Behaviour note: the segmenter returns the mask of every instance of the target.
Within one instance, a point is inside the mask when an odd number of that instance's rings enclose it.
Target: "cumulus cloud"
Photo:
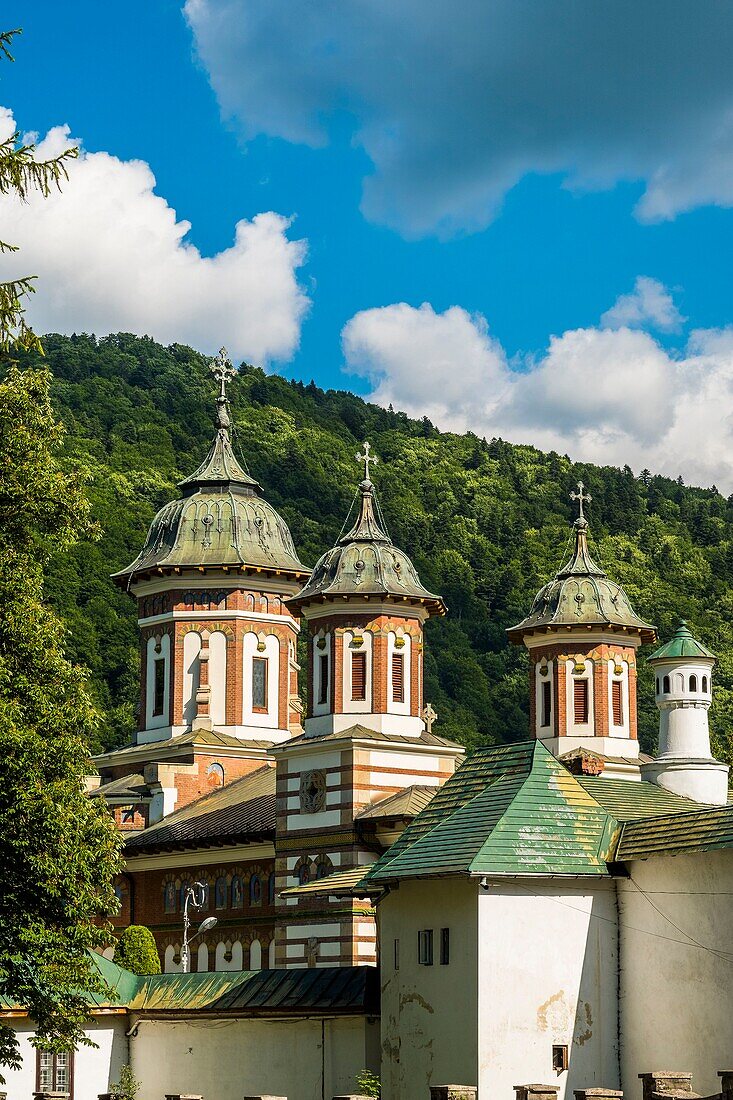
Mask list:
[[[357,313],[344,327],[342,338],[346,369],[370,378],[373,399],[384,405],[389,403],[415,417],[427,415],[440,427],[533,444],[545,450],[553,449],[579,460],[650,469],[706,486],[714,483],[725,492],[733,492],[733,329],[693,331],[679,356],[664,349],[650,333],[626,327],[577,329],[553,338],[542,357],[520,364],[510,363],[483,318],[456,307],[437,314],[428,303],[417,308],[401,303]]]
[[[20,247],[20,253],[0,256],[0,280],[30,273],[38,275],[38,292],[29,300],[28,319],[38,331],[85,331],[99,334],[122,330],[148,334],[165,343],[186,342],[208,353],[225,344],[232,355],[261,365],[289,358],[298,346],[301,322],[309,304],[296,276],[305,259],[306,242],[289,239],[290,219],[270,211],[236,223],[232,246],[208,258],[186,239],[191,227],[155,191],[155,176],[143,160],[123,161],[106,152],[85,152],[69,164],[69,179],[46,199],[33,194],[25,204],[12,196],[0,196],[0,237]],[[67,125],[52,128],[38,144],[39,157],[52,157],[74,143]],[[11,112],[0,107],[0,140],[15,129]]]
[[[639,276],[631,293],[620,296],[612,307],[602,315],[601,322],[605,328],[636,327],[648,327],[669,332],[677,331],[686,319],[679,312],[670,293],[662,283],[649,277]]]
[[[375,166],[365,182],[363,208],[368,217],[415,236],[434,231],[445,234],[483,227],[494,217],[506,192],[527,173],[557,173],[572,187],[607,188],[619,180],[643,181],[645,187],[636,214],[648,221],[665,220],[701,204],[733,204],[733,90],[729,62],[733,38],[733,7],[720,3],[694,5],[685,0],[663,3],[544,0],[404,0],[392,5],[363,0],[186,0],[184,10],[225,116],[236,120],[245,139],[264,133],[315,146],[328,142],[333,121],[351,115],[356,138]]]

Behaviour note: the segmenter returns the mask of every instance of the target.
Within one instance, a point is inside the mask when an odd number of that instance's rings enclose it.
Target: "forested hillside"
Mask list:
[[[568,493],[580,477],[594,496],[589,511],[592,553],[627,590],[637,611],[667,637],[678,616],[686,617],[701,639],[720,655],[712,719],[718,750],[731,759],[733,741],[733,499],[646,473],[574,464],[565,456],[494,440],[440,433],[431,424],[371,405],[344,391],[325,391],[245,367],[230,389],[237,447],[290,527],[302,559],[310,565],[338,536],[360,475],[353,454],[366,438],[381,459],[374,478],[392,538],[410,553],[426,586],[445,595],[450,616],[428,625],[425,693],[440,714],[438,732],[470,745],[525,737],[528,724],[525,654],[507,645],[504,629],[524,616],[535,592],[566,557],[572,514]],[[204,358],[183,345],[165,348],[145,337],[47,336],[44,341],[58,414],[67,427],[67,461],[88,470],[90,495],[102,534],[99,542],[82,545],[55,561],[47,594],[68,622],[68,654],[89,667],[98,701],[107,718],[99,748],[122,743],[132,730],[137,688],[137,648],[134,602],[111,584],[109,574],[136,556],[155,511],[176,493],[176,481],[198,465],[211,439],[215,389]],[[640,695],[642,745],[653,749],[657,723],[649,672],[641,664]]]

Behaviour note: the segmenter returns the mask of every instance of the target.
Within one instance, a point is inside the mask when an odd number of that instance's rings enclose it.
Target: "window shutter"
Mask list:
[[[404,702],[404,656],[401,654],[392,654],[392,690],[393,700],[400,703]]]
[[[588,681],[585,679],[576,679],[574,682],[574,723],[577,725],[588,723]]]
[[[319,695],[318,699],[320,705],[328,702],[329,659],[328,654],[322,654],[319,658]]]
[[[623,726],[624,722],[623,709],[622,682],[614,680],[612,683],[612,701],[613,723],[616,726]]]
[[[358,652],[351,655],[351,665],[352,687],[351,696],[353,701],[366,701],[366,652]]]

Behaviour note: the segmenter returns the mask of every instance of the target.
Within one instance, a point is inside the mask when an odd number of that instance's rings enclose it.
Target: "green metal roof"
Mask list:
[[[725,806],[708,808],[649,819],[630,822],[623,825],[615,859],[622,861],[647,858],[651,856],[668,855],[708,851],[733,847],[733,804]]]
[[[463,764],[387,853],[367,873],[359,887],[405,877],[453,873],[583,875],[606,875],[605,856],[610,846],[616,822],[540,742],[534,741],[479,750]]]
[[[668,791],[654,783],[643,781],[638,782],[629,779],[579,776],[578,781],[584,788],[599,804],[619,822],[623,822],[663,815],[686,813],[699,807],[699,803]]]
[[[647,659],[649,662],[674,659],[689,658],[715,659],[715,654],[695,639],[684,620],[682,620],[670,640],[652,653]]]

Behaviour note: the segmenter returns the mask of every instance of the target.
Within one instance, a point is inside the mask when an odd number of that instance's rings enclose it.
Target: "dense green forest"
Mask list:
[[[320,389],[245,366],[230,388],[236,446],[290,527],[302,560],[311,565],[339,534],[360,474],[353,455],[366,438],[381,459],[374,478],[392,539],[410,553],[426,586],[445,595],[449,617],[429,624],[425,692],[439,713],[438,731],[471,746],[527,736],[526,655],[506,643],[505,628],[525,616],[534,593],[555,571],[568,553],[572,511],[568,493],[580,477],[594,496],[590,511],[592,553],[627,591],[637,611],[667,636],[680,615],[719,656],[712,721],[718,753],[733,759],[733,498],[648,473],[574,463],[566,456],[475,436],[440,433],[429,423],[372,405],[346,392]],[[97,340],[94,336],[45,336],[47,362],[54,374],[53,402],[67,430],[65,453],[69,463],[85,470],[101,538],[78,546],[53,562],[47,595],[68,623],[68,655],[88,666],[99,707],[107,715],[98,749],[124,743],[134,726],[138,661],[134,602],[110,582],[109,575],[136,556],[155,511],[176,494],[176,480],[193,470],[205,453],[212,434],[214,386],[203,356],[180,344],[165,348],[150,339],[123,334]],[[657,723],[649,670],[640,664],[640,736],[647,751],[654,748]]]

